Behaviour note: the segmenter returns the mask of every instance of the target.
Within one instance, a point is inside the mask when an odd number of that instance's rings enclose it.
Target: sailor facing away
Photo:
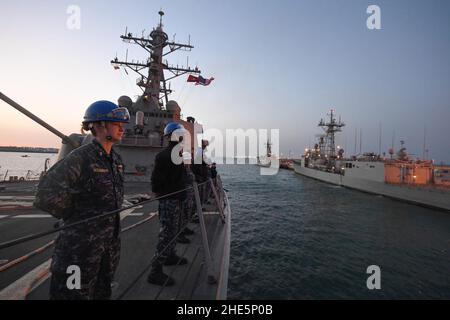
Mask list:
[[[183,209],[183,203],[186,198],[186,170],[181,157],[182,153],[181,142],[186,131],[182,125],[171,121],[164,129],[164,135],[169,141],[169,146],[156,155],[154,167],[151,180],[152,186],[152,191],[159,197],[169,195],[159,200],[159,215],[160,227],[159,238],[152,264],[151,270],[147,280],[151,284],[170,286],[174,284],[174,279],[164,273],[162,269],[163,265],[182,265],[187,263],[187,259],[180,257],[176,254],[175,247],[176,243],[175,238],[179,228],[179,222]],[[179,158],[179,164],[175,158]]]
[[[190,243],[190,240],[186,236],[194,234],[194,231],[187,227],[188,223],[192,220],[192,215],[194,214],[195,206],[195,200],[193,186],[193,182],[195,181],[195,177],[193,173],[191,168],[192,164],[192,156],[190,152],[183,152],[183,162],[185,167],[186,173],[186,198],[183,204],[183,208],[180,220],[179,231],[181,232],[178,238],[177,237],[177,242],[182,243]]]
[[[210,167],[212,162],[205,153],[207,148],[209,145],[209,140],[202,140],[202,146],[197,149],[194,162],[193,171],[194,172],[196,181],[200,184],[199,189],[201,203],[202,205],[209,199],[209,195],[211,191],[209,183],[201,184],[208,181],[211,176],[211,172]]]
[[[109,101],[96,101],[86,111],[83,123],[83,130],[90,130],[95,137],[92,142],[76,149],[52,167],[39,183],[34,206],[47,212],[60,219],[67,225],[100,215],[103,213],[121,208],[124,194],[123,181],[124,167],[120,155],[113,150],[113,144],[121,140],[124,132],[124,124],[129,122],[130,117],[127,108],[121,108]],[[50,289],[50,300],[71,299],[109,299],[111,295],[111,283],[120,258],[120,219],[118,213],[84,223],[62,230],[57,238],[51,266],[52,275]],[[73,281],[74,286],[70,286],[71,270],[79,270],[79,281]]]

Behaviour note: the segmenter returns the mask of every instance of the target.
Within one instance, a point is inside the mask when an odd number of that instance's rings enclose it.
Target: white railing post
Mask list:
[[[196,181],[193,182],[195,200],[196,202],[197,213],[199,218],[201,232],[202,238],[202,242],[204,250],[206,262],[208,277],[208,283],[212,284],[217,283],[217,281],[214,275],[215,274],[211,256],[209,246],[204,218],[198,189],[198,185]]]
[[[225,223],[225,216],[223,210],[222,202],[220,200],[219,196],[218,196],[216,188],[213,182],[212,178],[210,178],[209,181],[210,182],[213,193],[215,200],[220,216],[222,223]]]

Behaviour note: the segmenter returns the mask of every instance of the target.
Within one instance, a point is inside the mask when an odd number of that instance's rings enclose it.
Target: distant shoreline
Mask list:
[[[49,153],[56,154],[60,151],[59,150],[55,148],[50,148],[30,147],[4,147],[0,146],[0,152],[12,152],[31,153]]]

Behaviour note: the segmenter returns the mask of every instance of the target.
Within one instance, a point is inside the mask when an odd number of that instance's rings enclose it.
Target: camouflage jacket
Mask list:
[[[120,155],[112,149],[110,155],[107,155],[100,143],[94,139],[92,143],[77,148],[64,158],[54,165],[40,181],[35,199],[34,206],[51,214],[57,218],[62,218],[66,222],[74,222],[120,208],[122,204],[124,192],[123,183],[123,173],[124,167]]]

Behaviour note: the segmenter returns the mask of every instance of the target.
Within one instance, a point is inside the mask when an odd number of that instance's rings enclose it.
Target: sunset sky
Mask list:
[[[425,127],[426,143],[430,158],[450,163],[449,119],[450,113],[450,1],[375,1],[353,0],[331,1],[318,0],[302,1],[213,1],[201,0],[159,1],[16,1],[1,0],[0,5],[0,91],[13,99],[64,133],[78,132],[84,112],[89,104],[100,99],[115,101],[124,94],[134,98],[141,91],[135,84],[137,75],[112,68],[110,60],[116,56],[124,59],[127,47],[130,59],[145,59],[145,54],[136,47],[123,43],[119,37],[125,30],[140,35],[145,28],[145,35],[159,22],[158,10],[164,9],[164,31],[178,42],[187,42],[190,34],[193,52],[177,53],[167,57],[172,64],[185,65],[187,56],[191,66],[200,68],[204,77],[214,77],[215,81],[208,87],[196,86],[186,82],[187,75],[172,82],[173,98],[179,102],[184,116],[193,115],[207,127],[223,130],[241,128],[280,129],[280,152],[298,154],[310,144],[321,131],[316,125],[332,107],[347,125],[337,142],[353,154],[355,129],[362,129],[363,151],[378,151],[379,126],[382,126],[382,152],[390,147],[394,130],[397,150],[401,139],[412,154],[422,157]],[[1,101],[0,145],[59,147],[60,139]],[[381,11],[381,30],[368,30],[366,23],[368,17],[367,6],[377,4]],[[80,30],[67,29],[67,7],[77,5],[81,10]]]

